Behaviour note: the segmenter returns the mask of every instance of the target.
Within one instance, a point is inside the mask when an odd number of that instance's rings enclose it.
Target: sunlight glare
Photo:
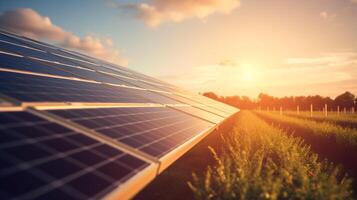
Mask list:
[[[256,80],[257,76],[257,68],[255,66],[251,65],[244,64],[243,66],[242,64],[242,67],[240,71],[241,75],[241,80],[244,82],[252,82]]]

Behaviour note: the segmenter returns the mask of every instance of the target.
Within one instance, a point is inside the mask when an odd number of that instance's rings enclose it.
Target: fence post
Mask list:
[[[327,117],[328,112],[327,108],[327,104],[325,104],[325,109],[324,107],[325,113],[325,117]]]
[[[297,114],[299,115],[300,114],[299,105],[297,105]]]
[[[314,116],[313,115],[313,104],[311,104],[310,107],[310,117]]]
[[[339,117],[340,113],[340,108],[341,107],[337,106],[337,114]]]
[[[282,106],[280,106],[280,115],[282,115]]]
[[[268,105],[267,110],[269,113],[269,107]]]
[[[355,112],[355,108],[353,106],[351,109],[352,114],[356,113]]]
[[[343,110],[344,114],[346,114],[346,108],[345,106]]]

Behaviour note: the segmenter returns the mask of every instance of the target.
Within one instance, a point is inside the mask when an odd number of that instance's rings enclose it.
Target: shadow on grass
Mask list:
[[[175,199],[179,200],[186,199],[193,199],[193,193],[186,183],[192,179],[192,174],[193,172],[201,176],[206,170],[208,165],[214,164],[215,162],[208,148],[210,146],[217,150],[221,149],[222,142],[221,135],[229,132],[232,128],[234,123],[239,115],[239,113],[233,116],[221,125],[218,130],[215,130],[200,142],[161,174],[151,183],[138,194],[134,199],[139,200],[155,200],[159,199],[162,200]]]

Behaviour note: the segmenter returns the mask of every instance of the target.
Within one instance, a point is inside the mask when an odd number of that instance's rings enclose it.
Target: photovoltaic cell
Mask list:
[[[60,110],[50,110],[51,113],[67,119],[98,132],[99,133],[156,157],[162,157],[175,148],[204,131],[208,130],[214,124],[169,108],[162,107],[138,108],[102,108],[82,109]]]
[[[96,72],[90,69],[80,67],[72,65],[67,65],[59,63],[56,63],[44,61],[37,61],[49,66],[50,67],[71,73],[73,77],[74,76],[84,79],[100,82],[113,84],[131,86],[135,86],[119,78]]]
[[[144,91],[146,92],[139,91],[139,93],[144,93],[145,98],[147,98],[151,100],[156,103],[163,104],[182,104],[181,102],[177,101],[174,99],[169,98],[164,95],[164,94],[158,92]]]
[[[137,79],[137,77],[125,75],[126,74],[122,74],[119,72],[114,73],[109,73],[110,76],[114,76],[114,77],[123,81],[126,82],[126,85],[133,86],[149,90],[156,91],[166,92],[170,92],[174,91],[151,83],[140,80]],[[103,72],[106,73],[108,72]]]
[[[36,49],[33,47],[28,48],[28,46],[22,45],[18,45],[7,43],[0,41],[0,51],[3,51],[12,53],[17,54],[28,57],[34,57],[38,58],[43,59],[54,61],[59,61],[59,60],[55,58],[55,57],[48,53],[38,49]]]
[[[136,85],[127,82],[120,79],[122,78],[113,77],[102,73],[98,73],[94,71],[73,66],[39,60],[16,56],[3,53],[0,52],[0,67],[3,68],[19,70],[30,72],[32,72],[52,75],[68,77],[73,77],[96,81],[106,83],[136,87]]]
[[[0,112],[0,199],[97,199],[102,197],[119,186],[128,179],[149,165],[149,164],[139,159],[89,137],[66,128],[26,112],[18,111],[20,112]]]
[[[223,117],[227,117],[228,115],[228,113],[214,107],[205,105],[205,102],[203,102],[199,100],[195,99],[191,99],[181,96],[180,96],[176,94],[163,94],[168,97],[184,104],[186,104],[194,106],[201,109],[215,114]]]
[[[22,70],[31,72],[47,74],[61,76],[70,77],[74,77],[97,81],[106,83],[123,85],[132,86],[137,86],[126,81],[122,80],[124,78],[110,76],[102,73],[98,73],[92,70],[80,68],[76,66],[72,66],[43,60],[30,59],[25,57],[21,57],[0,52],[0,67],[5,68],[11,69]]]
[[[215,108],[222,111],[227,113],[228,115],[226,116],[228,116],[238,111],[237,110],[237,109],[233,107],[223,103],[217,101],[210,98],[205,97],[201,95],[197,95],[193,94],[193,96],[191,93],[191,98],[192,98],[196,99],[200,101],[204,104],[213,108]]]
[[[97,64],[101,63],[99,61],[99,60],[93,58],[78,52],[73,51],[66,49],[61,48],[61,49],[58,50],[62,52],[65,54],[65,53],[69,56],[73,57],[77,59],[86,60],[84,61],[91,62]]]
[[[108,63],[104,62],[100,62],[101,66],[103,66],[104,67],[99,69],[101,70],[101,69],[105,68],[104,72],[110,73],[116,75],[124,77],[126,77],[125,81],[129,82],[133,84],[146,89],[150,89],[162,91],[173,91],[172,88],[166,87],[164,86],[162,82],[158,82],[157,80],[147,76],[132,71],[127,68],[126,68]]]
[[[0,41],[0,50],[18,54],[29,57],[33,57],[41,59],[46,60],[72,65],[78,64],[71,59],[70,59],[53,54],[55,53],[60,55],[62,51],[58,50],[58,48],[56,47],[44,44],[45,43],[36,42],[32,40],[19,37],[12,37],[8,35],[2,35],[2,38],[4,42]],[[64,53],[61,54],[64,56]]]
[[[59,69],[54,68],[49,66],[24,57],[20,57],[12,55],[5,54],[0,52],[0,67],[9,69],[22,70],[30,72],[41,73],[45,74],[61,76],[70,77],[78,77],[73,74]]]
[[[24,102],[105,102],[128,103],[154,103],[153,101],[146,99],[138,95],[138,92],[133,89],[118,87],[107,86],[102,84],[54,78],[8,72],[1,72],[0,81],[0,93]]]
[[[183,111],[192,115],[197,116],[201,118],[217,124],[218,124],[224,120],[224,118],[220,116],[198,108],[190,106],[177,106],[173,108],[178,110]]]

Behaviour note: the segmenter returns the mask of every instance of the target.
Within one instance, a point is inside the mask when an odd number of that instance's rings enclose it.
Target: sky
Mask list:
[[[334,97],[346,91],[357,94],[357,0],[179,0],[64,0],[60,1],[20,0],[0,1],[0,27],[14,31],[24,35],[87,53],[100,58],[108,60],[196,92],[212,91],[221,95],[245,95],[255,98],[260,92],[276,96],[307,95],[320,95]]]

